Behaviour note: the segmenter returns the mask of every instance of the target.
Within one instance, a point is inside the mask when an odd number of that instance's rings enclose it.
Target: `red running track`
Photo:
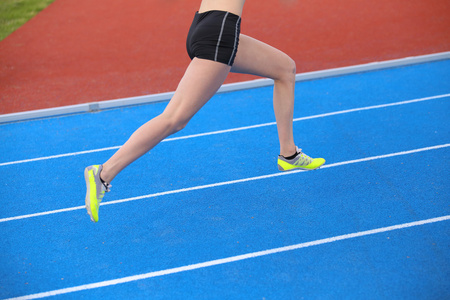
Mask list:
[[[189,62],[185,49],[185,38],[193,15],[201,1],[183,0],[56,0],[54,3],[0,43],[0,114],[173,91]],[[242,32],[266,42],[286,52],[296,61],[298,73],[398,58],[450,51],[450,0],[376,0],[248,0],[244,9]],[[255,77],[231,74],[226,83],[252,79]]]

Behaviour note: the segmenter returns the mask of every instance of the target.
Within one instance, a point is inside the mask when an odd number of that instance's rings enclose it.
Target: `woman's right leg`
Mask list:
[[[296,146],[294,142],[293,131],[293,117],[294,103],[295,77],[296,69],[295,62],[287,55],[281,51],[269,45],[248,36],[241,34],[237,54],[231,72],[250,74],[270,78],[274,80],[274,86],[273,103],[279,137],[280,147],[280,154],[286,156],[292,156],[296,151]]]
[[[323,158],[312,158],[299,151],[294,141],[293,132],[293,119],[295,88],[295,75],[296,71],[295,62],[287,55],[281,51],[264,43],[250,37],[240,34],[240,41],[235,61],[231,71],[234,72],[251,74],[270,78],[274,80],[273,104],[277,125],[280,147],[280,155],[278,159],[278,167],[280,171],[284,171],[296,169],[303,169],[310,170],[318,168],[326,162]]]
[[[108,183],[112,181],[117,174],[127,166],[146,153],[168,136],[182,129],[195,114],[217,91],[224,81],[230,70],[230,67],[224,64],[202,59],[194,58],[191,62],[179,84],[173,97],[162,114],[147,122],[134,132],[129,139],[108,161],[103,164],[103,168],[101,174],[101,179]]]

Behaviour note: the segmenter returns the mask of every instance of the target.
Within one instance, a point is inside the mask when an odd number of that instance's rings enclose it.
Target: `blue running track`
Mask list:
[[[272,87],[218,94],[197,114],[184,130],[166,140],[123,171],[114,181],[112,191],[106,195],[96,224],[91,222],[84,208],[85,185],[82,171],[88,165],[102,163],[143,123],[162,112],[166,104],[161,103],[0,125],[0,299],[24,296],[28,299],[54,296],[58,299],[450,299],[450,60],[297,83],[294,131],[297,144],[309,155],[328,159],[326,165],[317,171],[280,173],[277,169],[278,140],[272,107]]]

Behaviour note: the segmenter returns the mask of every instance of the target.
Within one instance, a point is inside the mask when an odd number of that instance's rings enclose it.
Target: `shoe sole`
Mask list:
[[[96,222],[92,216],[90,198],[90,186],[89,175],[89,171],[87,167],[84,172],[84,174],[86,185],[86,191],[87,189],[85,200],[85,204],[88,215],[89,215],[92,222]]]
[[[323,166],[319,166],[319,167],[312,169],[296,168],[291,169],[287,170],[282,170],[278,169],[279,171],[284,172],[289,172],[301,170],[304,171],[311,171],[320,169]]]
[[[285,170],[280,167],[280,165],[278,165],[278,170],[282,172],[287,172],[299,170],[310,171],[319,169],[324,165],[326,161],[324,163],[317,167],[312,169],[305,168],[299,167],[295,167],[291,169]]]

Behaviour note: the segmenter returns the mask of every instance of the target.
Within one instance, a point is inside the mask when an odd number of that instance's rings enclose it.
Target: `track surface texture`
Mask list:
[[[0,125],[0,235],[0,298],[34,295],[39,298],[57,294],[56,299],[386,299],[450,299],[450,251],[450,184],[450,133],[448,123],[450,107],[450,60],[297,83],[294,128],[295,141],[308,155],[326,157],[327,163],[319,170],[304,172],[277,172],[278,141],[272,105],[272,86],[218,94],[194,117],[184,130],[167,139],[123,171],[113,182],[101,205],[98,223],[91,223],[84,207],[85,186],[83,171],[87,165],[105,162],[141,123],[163,111],[166,102]]]

